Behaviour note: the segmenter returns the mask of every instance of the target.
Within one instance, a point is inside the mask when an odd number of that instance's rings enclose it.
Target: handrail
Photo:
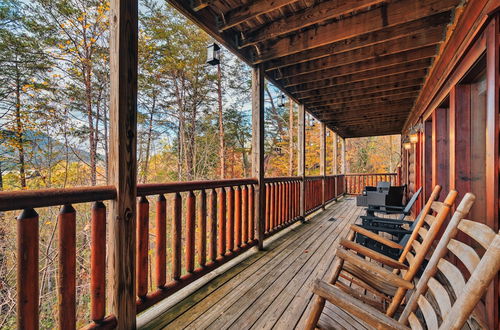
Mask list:
[[[243,179],[233,179],[215,180],[195,181],[181,182],[161,183],[141,184],[137,185],[137,196],[141,197],[150,195],[183,192],[194,190],[212,189],[231,186],[244,185],[257,184],[258,180],[254,178],[245,178]]]
[[[382,175],[388,175],[393,176],[397,175],[397,173],[391,172],[389,173],[347,173],[343,175],[348,176],[365,176]]]
[[[79,187],[71,188],[31,190],[13,191],[4,191],[0,192],[0,211],[7,211],[20,210],[28,208],[34,208],[54,206],[69,204],[73,204],[97,201],[111,200],[116,198],[116,190],[114,186],[98,186],[94,187]]]

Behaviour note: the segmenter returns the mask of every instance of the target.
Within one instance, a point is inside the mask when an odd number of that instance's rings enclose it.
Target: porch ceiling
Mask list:
[[[457,0],[272,0],[170,0],[171,4],[250,65],[263,64],[266,73],[266,77],[298,102],[304,105],[309,112],[343,137],[354,137],[400,133],[419,93],[429,69],[446,35],[446,27],[451,21],[456,7],[464,1]]]

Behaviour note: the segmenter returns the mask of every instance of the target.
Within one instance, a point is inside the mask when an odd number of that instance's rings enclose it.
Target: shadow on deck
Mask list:
[[[355,222],[363,208],[356,207],[354,197],[347,197],[327,206],[325,211],[320,212],[313,216],[304,224],[296,224],[285,234],[278,238],[265,241],[265,251],[258,251],[228,270],[215,276],[207,283],[179,302],[169,306],[160,304],[146,315],[139,319],[139,327],[146,329],[180,329],[184,328],[197,329],[283,329],[302,328],[307,317],[312,300],[311,284],[315,279],[325,277],[333,263],[337,242],[348,234],[349,225]],[[347,315],[337,315],[346,318],[338,322],[353,324],[355,328],[362,326]]]

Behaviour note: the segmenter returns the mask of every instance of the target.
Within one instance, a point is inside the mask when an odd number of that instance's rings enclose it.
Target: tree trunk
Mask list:
[[[0,159],[0,191],[1,191],[5,190],[3,188],[3,174],[2,163]]]
[[[222,93],[222,73],[220,64],[218,64],[218,77],[217,81],[218,89],[218,105],[219,127],[219,146],[220,168],[220,179],[224,179],[226,175],[225,168],[225,140],[223,122],[223,116]]]
[[[291,99],[289,101],[289,176],[293,176],[294,172],[294,157],[295,159],[294,146],[293,132],[294,126],[294,120],[293,103]]]
[[[23,136],[24,130],[21,118],[21,83],[20,79],[19,72],[17,72],[16,81],[16,103],[15,107],[16,127],[16,141],[18,152],[20,183],[21,186],[24,190],[27,186],[26,180],[25,165],[25,161],[24,140]]]
[[[142,181],[144,184],[147,180],[149,161],[151,144],[152,136],[153,122],[155,110],[156,102],[156,96],[153,96],[151,110],[150,109],[150,114],[147,139],[146,145],[145,158],[143,168],[143,174]]]
[[[92,109],[92,88],[91,79],[92,69],[91,65],[86,64],[83,70],[83,76],[85,87],[85,97],[87,117],[89,128],[89,151],[90,155],[91,185],[94,186],[96,185],[96,152],[97,154],[96,147],[94,121]]]

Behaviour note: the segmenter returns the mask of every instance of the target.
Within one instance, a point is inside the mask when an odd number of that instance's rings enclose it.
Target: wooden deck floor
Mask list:
[[[266,251],[257,253],[214,279],[174,306],[148,326],[148,328],[183,329],[301,329],[308,315],[312,299],[311,284],[315,278],[325,277],[333,263],[338,240],[347,235],[349,225],[356,221],[362,209],[355,206],[354,197],[348,197],[340,201],[329,205],[326,210],[313,217],[306,223],[295,228],[288,233],[266,246]],[[334,306],[330,306],[331,312],[340,329],[364,328],[357,321]]]

